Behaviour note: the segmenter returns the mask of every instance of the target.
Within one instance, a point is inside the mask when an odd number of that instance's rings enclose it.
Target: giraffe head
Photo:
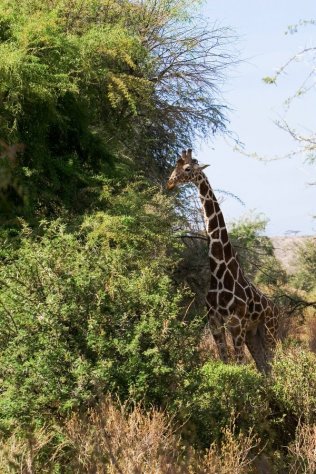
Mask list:
[[[172,189],[179,184],[193,182],[203,169],[207,167],[208,165],[199,164],[197,160],[192,158],[192,150],[188,149],[187,151],[183,149],[181,157],[178,158],[175,168],[169,178],[167,185],[167,189],[171,190]]]

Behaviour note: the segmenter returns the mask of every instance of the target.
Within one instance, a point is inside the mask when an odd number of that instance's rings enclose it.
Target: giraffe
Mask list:
[[[169,191],[179,184],[192,182],[197,186],[203,209],[204,217],[209,243],[209,261],[211,272],[210,286],[206,298],[208,320],[221,360],[228,362],[228,355],[225,332],[225,327],[229,330],[232,337],[237,363],[244,363],[244,345],[246,344],[260,372],[268,373],[277,338],[278,321],[279,315],[278,308],[257,288],[250,282],[244,274],[235,251],[230,241],[221,209],[207,178],[203,171],[208,165],[199,164],[197,160],[192,158],[192,149],[182,150],[182,155],[177,161],[176,166],[167,183]]]

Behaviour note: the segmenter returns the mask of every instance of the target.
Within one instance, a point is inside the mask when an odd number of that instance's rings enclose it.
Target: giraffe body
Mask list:
[[[206,228],[209,239],[209,260],[211,272],[210,286],[206,298],[210,327],[221,358],[224,362],[228,362],[228,355],[225,332],[226,328],[231,332],[237,361],[241,364],[244,360],[244,345],[246,344],[260,372],[267,372],[277,338],[278,320],[278,308],[257,288],[247,279],[239,263],[237,255],[229,239],[223,215],[216,198],[201,165],[191,158],[191,149],[186,152],[184,151],[168,181],[168,188],[171,189],[179,183],[193,182],[198,188],[203,208]]]

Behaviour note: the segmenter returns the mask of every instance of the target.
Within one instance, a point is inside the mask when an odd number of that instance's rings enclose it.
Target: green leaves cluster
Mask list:
[[[2,104],[0,118],[0,136],[9,143],[21,142],[26,145],[25,153],[20,164],[21,179],[25,186],[25,192],[42,213],[55,212],[53,205],[66,205],[74,209],[81,188],[86,187],[97,172],[109,172],[109,165],[113,160],[110,147],[106,143],[114,133],[117,114],[136,112],[136,94],[141,94],[143,98],[151,88],[149,82],[136,76],[136,64],[144,53],[139,40],[128,32],[125,27],[111,17],[104,24],[97,22],[97,10],[93,21],[87,19],[97,6],[92,2],[87,3],[80,23],[76,21],[81,2],[75,2],[71,7],[62,2],[48,4],[41,2],[2,2],[0,14],[3,33],[0,45],[0,95]]]
[[[292,348],[291,350],[285,351],[279,346],[274,363],[273,380],[271,387],[273,393],[276,398],[284,416],[295,416],[296,420],[299,420],[303,422],[314,423],[316,416],[316,355],[302,347]],[[293,429],[296,425],[292,421],[292,426],[288,427]]]
[[[70,409],[91,405],[107,391],[159,404],[166,403],[172,392],[183,383],[183,373],[193,364],[200,328],[198,319],[190,324],[182,320],[185,290],[174,286],[171,276],[177,253],[172,247],[170,220],[171,216],[171,202],[157,190],[140,182],[137,194],[131,185],[117,195],[106,192],[108,211],[88,217],[76,232],[60,220],[50,223],[43,221],[38,231],[33,231],[26,225],[22,230],[19,247],[15,249],[8,245],[3,255],[0,276],[0,342],[1,346],[0,367],[0,420],[2,427],[14,426],[18,421],[28,423],[32,420],[65,415]],[[146,221],[146,232],[139,231]]]
[[[314,239],[310,239],[305,242],[298,247],[296,256],[298,269],[293,279],[294,284],[300,289],[313,293],[316,288],[316,247]]]
[[[185,392],[182,396],[179,409],[184,418],[189,415],[188,425],[190,430],[197,433],[197,439],[207,447],[210,439],[220,441],[224,430],[234,424],[236,429],[246,434],[255,425],[258,436],[265,436],[268,428],[267,418],[270,413],[269,405],[264,390],[263,378],[254,368],[230,365],[226,365],[219,361],[211,361],[206,363],[192,374],[186,381]]]
[[[248,217],[233,223],[229,233],[230,237],[246,275],[253,281],[257,282],[258,284],[269,285],[272,287],[286,282],[286,274],[279,261],[275,258],[273,245],[271,241],[267,236],[263,235],[268,221],[260,215],[258,216]]]
[[[23,193],[24,215],[56,216],[65,208],[73,212],[82,212],[94,202],[96,188],[100,191],[100,178],[131,172],[136,166],[157,182],[175,156],[176,149],[192,141],[197,132],[226,128],[223,107],[217,103],[215,82],[220,79],[224,65],[228,63],[228,56],[224,56],[223,47],[226,41],[225,29],[209,31],[192,18],[192,2],[164,1],[137,2],[112,0],[82,1],[10,1],[1,2],[0,9],[0,139],[9,144],[22,143],[27,146],[16,167]],[[17,212],[21,215],[23,209],[8,206],[7,217]],[[11,202],[13,197],[7,193],[4,197]]]

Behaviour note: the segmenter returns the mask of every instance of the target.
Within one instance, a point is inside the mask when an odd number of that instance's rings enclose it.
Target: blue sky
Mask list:
[[[210,19],[211,25],[215,21],[221,25],[231,27],[239,38],[237,46],[241,62],[228,71],[227,79],[222,88],[222,94],[225,102],[232,109],[229,114],[230,128],[245,145],[245,150],[250,153],[254,152],[269,158],[285,154],[295,148],[295,144],[288,134],[276,127],[273,121],[285,116],[290,124],[306,130],[316,130],[316,109],[315,90],[295,103],[292,109],[286,113],[283,104],[284,100],[293,93],[311,67],[307,59],[296,63],[279,80],[277,85],[267,85],[261,80],[265,76],[271,75],[294,54],[309,45],[316,45],[316,26],[302,27],[295,35],[285,35],[288,25],[295,24],[300,20],[316,18],[316,0],[303,0],[299,2],[292,0],[238,0],[207,0],[202,7],[202,14]],[[236,195],[245,203],[244,207],[234,198],[224,197],[222,207],[227,223],[249,214],[262,214],[269,219],[266,231],[268,235],[283,235],[292,230],[299,231],[299,235],[310,235],[316,233],[316,220],[311,216],[316,215],[316,186],[308,186],[309,182],[316,181],[315,165],[307,165],[301,155],[290,159],[262,162],[234,151],[232,142],[228,142],[224,137],[218,136],[202,143],[195,151],[200,160],[211,165],[206,171],[214,189],[223,189]]]

